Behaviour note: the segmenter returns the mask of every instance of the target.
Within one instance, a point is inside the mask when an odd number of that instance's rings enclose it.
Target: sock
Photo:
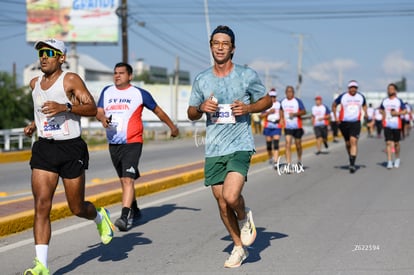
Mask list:
[[[131,208],[125,207],[123,207],[121,211],[121,216],[124,217],[128,218],[131,210]]]
[[[97,210],[97,215],[94,221],[95,221],[96,224],[100,224],[103,218],[101,213],[98,211]]]
[[[41,244],[39,245],[35,245],[36,255],[37,259],[47,268],[48,268],[47,262],[48,252],[48,245]]]
[[[349,159],[351,167],[352,166],[356,165],[355,164],[356,156],[354,156],[350,155]]]
[[[136,199],[132,202],[131,207],[131,209],[138,209],[137,203]]]

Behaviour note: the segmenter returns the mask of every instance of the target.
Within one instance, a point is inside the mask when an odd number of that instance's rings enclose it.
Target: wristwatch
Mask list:
[[[71,112],[72,110],[72,104],[70,103],[66,103],[66,112]]]
[[[198,113],[205,113],[200,109],[202,108],[200,108],[202,104],[201,104],[199,105],[198,105],[196,109]]]

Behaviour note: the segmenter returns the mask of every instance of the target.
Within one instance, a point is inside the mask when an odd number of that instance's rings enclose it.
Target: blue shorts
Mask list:
[[[268,136],[272,136],[272,137],[276,135],[281,135],[281,128],[264,128],[263,135]]]

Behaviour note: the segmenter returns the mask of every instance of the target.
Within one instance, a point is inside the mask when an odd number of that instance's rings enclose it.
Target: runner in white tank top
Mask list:
[[[34,106],[34,114],[35,120],[25,127],[24,132],[27,136],[32,136],[36,130],[39,138],[33,145],[30,163],[32,171],[32,190],[34,198],[34,236],[36,256],[33,267],[26,270],[23,274],[50,274],[47,263],[49,243],[51,238],[51,226],[50,213],[54,194],[60,177],[62,178],[68,205],[74,215],[91,220],[95,220],[102,241],[105,245],[112,240],[113,232],[109,214],[104,208],[96,208],[91,202],[85,201],[85,171],[88,167],[89,156],[86,143],[81,139],[80,116],[96,116],[97,108],[93,98],[80,77],[74,73],[66,73],[62,71],[62,65],[65,61],[66,55],[66,48],[63,42],[55,39],[48,39],[35,42],[35,48],[38,52],[42,75],[31,80],[30,85],[32,91]]]

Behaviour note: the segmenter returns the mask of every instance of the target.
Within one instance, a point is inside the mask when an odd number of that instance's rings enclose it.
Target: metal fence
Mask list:
[[[6,129],[0,130],[0,143],[1,147],[0,151],[6,151],[21,150],[29,148],[32,145],[36,138],[34,134],[32,137],[28,137],[24,135],[24,128],[15,128],[13,129]]]
[[[30,149],[33,144],[37,139],[36,131],[31,138],[24,135],[24,128],[15,128],[13,129],[4,129],[0,130],[0,152],[6,152]],[[170,135],[169,128],[161,122],[150,122],[146,121],[144,124],[144,130],[143,135],[145,140],[158,140],[169,139]],[[97,140],[103,143],[106,142],[106,137],[105,130],[100,123],[91,124],[87,127],[82,128],[82,136],[88,139],[92,139]],[[204,128],[204,122],[191,123],[189,122],[179,122],[178,125],[180,129],[180,135],[188,137],[192,132],[197,131],[197,128]]]

